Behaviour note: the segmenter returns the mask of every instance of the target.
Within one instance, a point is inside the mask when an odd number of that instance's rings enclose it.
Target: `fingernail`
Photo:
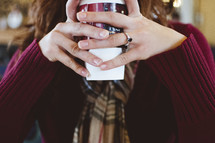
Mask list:
[[[78,44],[80,48],[85,48],[90,44],[86,41],[80,41]]]
[[[81,75],[85,77],[88,77],[89,75],[89,74],[86,70],[82,70]]]
[[[77,15],[77,16],[79,20],[84,19],[88,16],[87,15],[85,12],[79,12]]]
[[[104,38],[108,36],[109,34],[109,32],[105,30],[105,31],[100,32],[99,36],[100,34],[100,37]]]
[[[104,64],[99,67],[103,70],[107,68],[107,66],[108,65]]]
[[[100,59],[94,59],[93,61],[95,65],[99,66],[103,61]]]

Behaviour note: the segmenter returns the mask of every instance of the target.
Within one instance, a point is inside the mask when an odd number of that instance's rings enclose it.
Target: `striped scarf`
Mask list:
[[[126,127],[125,120],[124,107],[128,100],[130,92],[133,86],[134,73],[131,64],[126,66],[125,71],[125,80],[120,81],[116,80],[112,81],[87,81],[83,78],[83,86],[82,84],[83,91],[86,96],[86,101],[81,116],[77,125],[74,132],[73,143],[130,143]]]

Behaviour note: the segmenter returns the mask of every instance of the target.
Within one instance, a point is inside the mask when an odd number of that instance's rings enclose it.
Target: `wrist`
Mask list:
[[[187,38],[186,36],[174,30],[172,30],[173,34],[171,34],[172,40],[171,46],[170,46],[169,50],[174,49],[180,46]]]

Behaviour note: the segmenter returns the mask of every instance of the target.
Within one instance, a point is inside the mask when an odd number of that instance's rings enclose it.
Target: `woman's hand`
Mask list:
[[[102,63],[100,66],[101,69],[106,70],[114,68],[128,63],[137,60],[144,60],[149,58],[155,55],[175,48],[179,46],[186,38],[185,36],[167,27],[161,25],[153,21],[148,19],[141,15],[138,4],[137,0],[126,0],[127,5],[129,14],[128,16],[119,13],[109,12],[81,12],[77,14],[78,20],[80,21],[93,22],[97,22],[109,24],[116,27],[123,28],[124,32],[128,33],[133,40],[130,44],[128,48],[129,48],[128,52],[124,53],[112,60]],[[89,49],[110,47],[114,47],[126,44],[128,39],[124,33],[115,34],[104,40],[93,39],[80,41],[78,44],[81,49]]]
[[[96,66],[100,66],[101,62],[103,61],[99,58],[88,52],[87,50],[79,48],[77,43],[74,40],[74,36],[88,36],[97,39],[104,39],[108,38],[109,34],[110,33],[106,30],[105,30],[91,26],[87,24],[80,23],[76,21],[76,7],[78,6],[79,2],[78,0],[69,0],[66,7],[67,11],[67,18],[68,16],[67,22],[63,23],[59,23],[54,29],[43,38],[39,41],[39,45],[42,52],[44,56],[52,62],[59,61],[76,72],[77,73],[85,77],[89,76],[89,72],[82,66],[75,61],[75,58],[78,58],[90,64]]]

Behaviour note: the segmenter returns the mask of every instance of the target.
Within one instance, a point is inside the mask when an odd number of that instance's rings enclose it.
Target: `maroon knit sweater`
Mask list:
[[[177,23],[172,24],[174,29],[184,34],[188,37],[181,45],[175,49],[155,56],[145,61],[140,61],[137,70],[134,88],[126,108],[126,120],[131,143],[215,143],[215,67],[213,57],[209,46],[203,35],[191,25],[185,25]],[[18,52],[14,55],[0,84],[0,143],[22,143],[35,120],[39,121],[44,143],[68,143],[72,140],[74,128],[76,124],[83,106],[84,97],[79,86],[81,78],[70,69],[57,62],[53,63],[49,62],[42,54],[36,40],[18,57]]]

